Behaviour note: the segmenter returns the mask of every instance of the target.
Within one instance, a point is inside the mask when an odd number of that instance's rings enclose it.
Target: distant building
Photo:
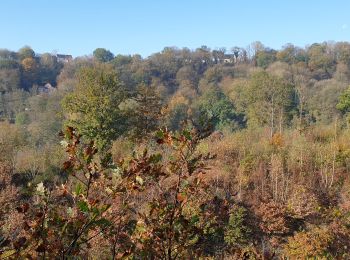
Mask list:
[[[43,94],[47,93],[48,94],[55,91],[56,89],[55,87],[51,87],[53,86],[49,83],[48,83],[43,86],[39,86],[38,89],[39,94]]]
[[[57,57],[57,61],[60,62],[68,62],[72,61],[73,58],[72,55],[58,54],[55,56]]]
[[[222,61],[224,62],[222,63],[234,63],[235,61],[235,57],[236,59],[235,55],[231,54],[225,54]]]

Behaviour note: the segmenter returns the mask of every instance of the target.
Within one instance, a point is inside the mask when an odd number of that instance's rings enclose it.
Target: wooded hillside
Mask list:
[[[193,50],[168,47],[146,58],[136,55],[116,55],[103,48],[95,49],[93,55],[71,59],[69,55],[38,54],[27,45],[16,52],[5,49],[0,49],[0,259],[247,259],[348,259],[350,244],[350,116],[350,42],[315,43],[304,48],[288,44],[278,51],[256,42],[246,48],[210,49],[205,46]]]

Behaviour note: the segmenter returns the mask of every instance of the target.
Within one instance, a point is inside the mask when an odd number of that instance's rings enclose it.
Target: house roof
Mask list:
[[[72,59],[72,55],[59,54],[55,55],[58,57],[56,58],[70,59]]]

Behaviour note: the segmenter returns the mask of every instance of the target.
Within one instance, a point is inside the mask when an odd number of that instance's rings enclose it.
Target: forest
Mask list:
[[[214,49],[203,46],[195,49],[168,47],[149,56],[115,54],[104,48],[96,48],[91,55],[64,60],[54,53],[36,53],[29,45],[17,50],[0,49],[0,259],[303,259],[350,259],[350,102],[350,42],[330,42],[314,43],[303,48],[287,43],[279,51],[255,42],[244,48],[238,47]]]

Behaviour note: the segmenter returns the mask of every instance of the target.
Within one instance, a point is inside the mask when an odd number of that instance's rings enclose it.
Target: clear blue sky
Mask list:
[[[138,53],[144,56],[160,51],[166,46],[188,47],[192,49],[204,45],[213,48],[240,46],[245,47],[252,42],[258,40],[267,46],[278,49],[287,42],[303,47],[307,44],[331,40],[338,41],[350,41],[350,0],[213,0],[0,0],[0,48],[6,48],[16,50],[25,45],[31,46],[38,53],[55,51],[76,56],[91,54],[96,47],[103,47],[109,49],[115,54],[131,54]]]

